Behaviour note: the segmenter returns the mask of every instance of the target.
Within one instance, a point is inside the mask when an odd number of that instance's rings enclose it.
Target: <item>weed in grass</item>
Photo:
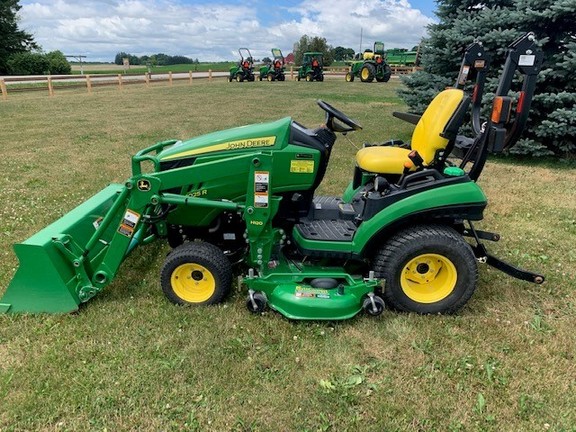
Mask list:
[[[550,325],[545,322],[543,318],[540,314],[535,314],[529,324],[531,329],[539,333],[550,333],[554,330],[550,327]]]

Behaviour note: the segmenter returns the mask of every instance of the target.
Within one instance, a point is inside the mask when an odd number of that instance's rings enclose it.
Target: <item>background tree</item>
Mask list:
[[[316,36],[312,38],[304,34],[296,44],[295,42],[293,50],[296,64],[302,64],[303,54],[310,51],[315,52],[322,52],[324,56],[323,63],[325,66],[329,66],[333,60],[332,47],[328,45],[327,40]]]
[[[41,75],[49,73],[50,63],[46,55],[36,52],[37,53],[29,52],[19,52],[21,53],[12,54],[9,58],[7,62],[8,73],[15,75]]]
[[[576,34],[574,0],[439,0],[437,13],[440,23],[429,26],[429,38],[424,41],[421,48],[423,70],[403,79],[408,89],[401,91],[401,95],[414,112],[422,112],[426,106],[438,91],[455,83],[464,48],[478,38],[492,55],[492,61],[485,97],[488,101],[496,87],[498,77],[505,59],[506,48],[515,39],[528,31],[533,31],[544,52],[544,64],[538,80],[527,130],[511,152],[535,156],[550,155],[576,156],[576,112],[574,108],[576,101]]]
[[[115,56],[115,58],[114,63],[117,65],[123,65],[123,59],[125,58],[129,58],[130,56],[131,55],[125,52],[118,52]]]
[[[48,61],[48,69],[51,74],[72,74],[71,66],[64,54],[60,51],[52,51],[45,55]]]
[[[24,31],[18,29],[18,18],[17,14],[21,7],[18,3],[18,0],[0,0],[0,74],[4,74],[8,73],[8,58],[14,54],[23,53],[38,48],[38,46],[34,41],[32,35]]]
[[[341,46],[338,46],[332,50],[333,57],[335,61],[342,61],[346,60],[351,59],[354,57],[355,52],[353,49],[349,48],[345,48]]]

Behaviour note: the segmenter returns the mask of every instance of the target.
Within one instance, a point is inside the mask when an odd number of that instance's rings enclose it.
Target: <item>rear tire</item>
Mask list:
[[[389,239],[378,252],[373,263],[375,276],[386,280],[383,296],[388,305],[397,310],[425,314],[439,313],[450,314],[460,310],[472,296],[476,288],[478,274],[475,256],[469,244],[451,227],[436,225],[418,225],[401,231]]]
[[[369,63],[363,66],[360,71],[360,75],[362,83],[363,82],[367,82],[369,83],[373,81],[375,76],[375,66]]]
[[[388,82],[390,79],[392,71],[389,65],[386,64],[382,66],[382,73],[380,76],[376,76],[376,80],[379,82]]]
[[[167,256],[161,271],[161,284],[163,292],[170,301],[179,305],[207,305],[220,303],[231,290],[232,276],[232,269],[229,260],[219,248],[211,244],[202,242],[189,242],[177,247]]]

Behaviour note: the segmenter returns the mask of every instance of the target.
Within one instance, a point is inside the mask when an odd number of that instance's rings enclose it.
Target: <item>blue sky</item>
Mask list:
[[[349,47],[359,51],[360,28],[363,34],[363,49],[370,47],[375,40],[385,41],[386,47],[412,48],[426,33],[426,26],[435,21],[435,2],[422,0],[309,0],[298,1],[278,0],[246,0],[241,2],[229,0],[202,1],[194,0],[21,0],[20,25],[32,34],[45,51],[60,50],[67,54],[85,54],[88,61],[113,61],[115,54],[122,51],[138,55],[160,53],[184,55],[204,61],[236,60],[238,47],[249,47],[256,58],[268,56],[272,47],[280,47],[285,54],[291,51],[294,43],[303,35],[325,37],[330,45]]]

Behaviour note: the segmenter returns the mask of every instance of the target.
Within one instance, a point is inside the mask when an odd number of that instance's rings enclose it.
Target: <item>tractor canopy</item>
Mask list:
[[[281,60],[283,64],[284,62],[284,57],[281,50],[278,48],[272,48],[271,51],[273,56],[273,60]]]
[[[303,65],[308,65],[313,64],[314,60],[318,61],[319,65],[322,66],[323,62],[323,53],[321,52],[305,52],[303,56]]]

